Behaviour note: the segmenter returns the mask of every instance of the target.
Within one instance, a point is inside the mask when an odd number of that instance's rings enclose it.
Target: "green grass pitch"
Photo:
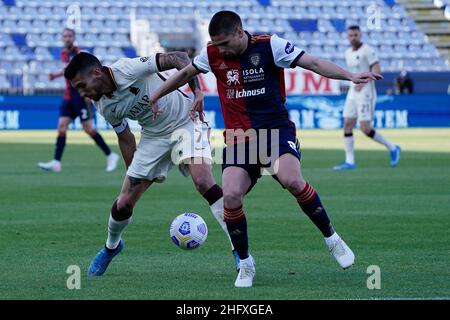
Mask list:
[[[246,199],[245,208],[249,225],[250,249],[256,260],[257,274],[252,289],[236,289],[233,285],[236,275],[230,248],[225,236],[212,216],[206,203],[194,189],[191,180],[181,176],[177,170],[172,170],[166,183],[152,186],[135,208],[133,221],[124,235],[125,250],[116,257],[103,277],[90,280],[86,276],[89,263],[106,239],[106,225],[111,205],[120,189],[124,174],[124,167],[111,174],[104,172],[105,160],[98,148],[81,132],[70,132],[61,174],[54,174],[40,171],[36,164],[52,157],[55,132],[0,132],[0,299],[316,299],[347,299],[450,298],[450,129],[382,130],[382,132],[403,146],[402,160],[398,168],[390,169],[387,151],[357,133],[356,138],[356,154],[358,169],[351,172],[333,172],[330,168],[342,160],[342,132],[338,131],[304,131],[299,134],[303,147],[303,172],[306,178],[318,191],[336,229],[356,253],[356,265],[348,270],[342,270],[326,250],[323,239],[289,194],[269,177],[264,177]],[[191,251],[182,251],[171,243],[168,232],[172,218],[185,211],[198,212],[209,226],[208,240],[201,248]],[[81,268],[81,290],[69,290],[66,285],[69,275],[65,272],[71,264]],[[373,265],[380,267],[381,289],[369,290],[367,286],[367,268]],[[105,133],[109,142],[118,150],[113,133]],[[220,167],[215,165],[214,173],[220,183]]]

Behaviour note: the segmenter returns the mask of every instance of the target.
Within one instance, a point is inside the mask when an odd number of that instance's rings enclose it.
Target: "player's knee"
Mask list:
[[[214,183],[211,182],[209,177],[207,177],[199,175],[200,176],[193,177],[193,181],[196,188],[199,192],[203,193],[209,190]]]
[[[83,126],[83,129],[89,136],[94,137],[96,135],[97,131],[91,126]]]
[[[361,130],[366,136],[370,137],[374,136],[372,135],[372,131],[373,131],[371,127],[362,126],[360,129],[361,129]]]
[[[288,179],[285,181],[283,181],[283,185],[289,192],[293,194],[297,194],[301,193],[306,186],[306,181],[303,179],[298,178],[294,178],[292,179]]]
[[[224,206],[228,208],[234,208],[238,207],[243,204],[242,203],[243,195],[239,192],[236,190],[223,190],[223,194]]]
[[[59,124],[57,130],[58,130],[58,134],[59,136],[63,136],[66,135],[68,127],[66,126],[68,125],[63,124]]]
[[[127,219],[131,217],[133,212],[134,204],[133,202],[128,199],[121,197],[119,197],[113,204],[111,211],[111,214],[113,218],[117,221],[122,221]]]
[[[345,123],[343,128],[345,133],[351,133],[353,130],[353,125],[348,123]]]

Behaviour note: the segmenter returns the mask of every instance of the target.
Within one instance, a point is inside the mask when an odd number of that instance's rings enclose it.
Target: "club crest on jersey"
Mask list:
[[[286,55],[287,54],[289,54],[293,52],[294,50],[294,45],[292,43],[288,42],[287,41],[285,48]]]
[[[250,62],[256,67],[260,62],[260,55],[258,54],[253,54],[255,55],[251,55],[250,58]]]
[[[240,84],[239,77],[239,72],[237,69],[234,69],[227,71],[227,75],[226,73],[227,79],[227,85],[232,85]]]
[[[148,61],[149,57],[141,57],[140,60],[141,62],[146,63],[144,62]]]

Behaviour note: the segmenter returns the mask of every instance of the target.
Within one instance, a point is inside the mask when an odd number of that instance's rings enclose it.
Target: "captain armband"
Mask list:
[[[121,123],[115,125],[111,125],[114,127],[113,128],[117,134],[119,134],[125,131],[128,126],[128,124],[126,120],[127,119],[123,119]]]

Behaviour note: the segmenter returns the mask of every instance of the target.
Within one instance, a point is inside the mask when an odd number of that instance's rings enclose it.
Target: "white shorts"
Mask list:
[[[187,164],[191,158],[201,158],[206,159],[212,163],[211,149],[209,141],[210,128],[205,124],[198,121],[196,122],[190,121],[177,129],[171,134],[159,137],[142,134],[131,164],[128,169],[127,175],[133,177],[158,182],[163,182],[167,176],[168,171],[172,168],[173,165],[178,165],[183,175],[188,176],[189,173]]]
[[[360,121],[372,121],[374,116],[375,102],[376,100],[372,98],[366,99],[347,98],[344,106],[343,115],[344,118],[356,118]]]

